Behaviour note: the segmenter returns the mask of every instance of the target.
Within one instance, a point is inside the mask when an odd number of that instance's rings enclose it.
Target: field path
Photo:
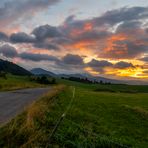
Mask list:
[[[51,88],[47,87],[49,88],[41,88],[25,89],[20,90],[5,92],[0,92],[0,125],[5,123],[12,119],[14,117],[18,114],[22,112],[26,107],[34,101],[38,99],[44,94],[51,90],[53,88],[49,87]]]

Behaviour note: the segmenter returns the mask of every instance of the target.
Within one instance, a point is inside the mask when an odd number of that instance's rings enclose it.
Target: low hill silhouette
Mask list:
[[[31,75],[31,73],[25,69],[11,62],[4,60],[0,59],[0,72],[4,72],[13,74],[14,75],[23,75],[21,76],[27,75]]]

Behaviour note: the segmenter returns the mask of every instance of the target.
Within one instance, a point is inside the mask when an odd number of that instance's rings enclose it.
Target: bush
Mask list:
[[[35,77],[37,76],[31,76],[30,79],[30,81],[34,81],[41,84],[56,84],[56,79],[54,78],[49,78],[45,76],[41,76]]]
[[[6,72],[0,71],[0,78],[2,78],[7,79]]]

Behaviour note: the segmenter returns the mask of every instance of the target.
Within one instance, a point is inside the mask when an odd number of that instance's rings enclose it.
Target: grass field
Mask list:
[[[0,76],[0,91],[12,90],[26,88],[39,87],[43,86],[43,85],[33,82],[30,81],[28,76],[18,76],[10,75],[11,74],[7,75],[7,79],[1,78]]]
[[[148,86],[139,86],[117,85],[93,85],[85,84],[63,80],[58,81],[68,86],[62,87],[56,87],[52,93],[47,95],[28,108],[28,110],[9,123],[5,126],[0,129],[0,147],[22,147],[26,148],[31,147],[54,147],[59,148],[63,147],[72,148],[91,148],[96,147],[107,148],[114,147],[112,148],[124,147],[147,148],[148,142]],[[65,111],[69,105],[71,101],[74,86],[76,90],[74,99],[69,109],[65,118],[61,122],[56,132],[50,138],[51,133],[60,117]]]

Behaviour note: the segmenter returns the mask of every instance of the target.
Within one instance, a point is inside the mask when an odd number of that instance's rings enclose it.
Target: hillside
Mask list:
[[[25,69],[11,62],[0,59],[0,71],[2,71],[13,74],[14,75],[31,75],[31,73]]]

